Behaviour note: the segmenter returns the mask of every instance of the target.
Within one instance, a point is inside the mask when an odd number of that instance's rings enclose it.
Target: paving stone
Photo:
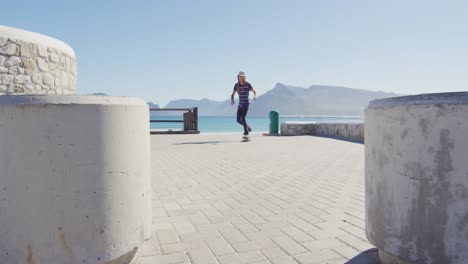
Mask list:
[[[156,239],[154,233],[149,240],[144,245],[139,248],[138,252],[138,256],[151,256],[163,254]]]
[[[315,226],[296,216],[291,216],[293,217],[290,217],[289,221],[292,225],[305,232],[307,232],[319,230],[319,228]]]
[[[271,239],[265,238],[264,239],[248,241],[247,242],[235,243],[232,244],[232,247],[238,252],[257,251],[265,249],[277,248],[278,247]]]
[[[308,136],[298,137],[264,137],[252,134],[252,141],[248,144],[241,143],[237,135],[202,135],[151,136],[153,204],[153,224],[154,236],[140,248],[132,264],[201,263],[239,264],[246,263],[343,263],[365,250],[372,247],[365,237],[364,228],[364,145]],[[220,142],[216,144],[197,144],[200,142]]]
[[[167,244],[178,243],[179,241],[176,232],[173,230],[167,229],[163,229],[161,230],[157,230],[156,233],[158,240],[161,244]]]
[[[360,251],[364,251],[374,247],[366,240],[350,234],[346,234],[348,235],[343,235],[337,236],[337,239],[350,246]]]
[[[270,261],[274,264],[296,264],[297,262],[293,260],[293,258],[284,253],[281,249],[267,249],[261,251],[263,255],[265,255],[268,259]]]
[[[220,230],[219,231],[223,236],[229,243],[233,243],[247,241],[247,238],[237,229],[233,227],[227,227]]]
[[[343,230],[339,229],[329,229],[325,230],[320,230],[309,232],[308,234],[318,240],[325,239],[334,238],[338,236],[347,234],[348,233]]]
[[[191,262],[195,264],[216,264],[218,263],[216,259],[213,255],[208,248],[204,247],[202,248],[196,249],[189,251],[187,255],[188,255]]]
[[[272,238],[286,235],[279,229],[275,229],[273,230],[260,231],[258,232],[246,233],[245,235],[248,239],[249,240],[259,240],[267,238],[271,239]]]
[[[364,240],[366,240],[366,236],[365,231],[363,228],[357,227],[353,225],[348,225],[350,224],[343,226],[344,227],[340,228],[348,233],[352,234]]]
[[[139,262],[142,264],[171,264],[190,263],[188,258],[186,254],[182,253],[178,252],[180,253],[176,253],[164,255],[144,256],[140,257]]]
[[[271,239],[290,256],[292,256],[303,253],[307,252],[307,249],[302,246],[298,243],[288,236],[282,236],[280,237],[276,237]]]
[[[218,256],[227,255],[231,255],[235,254],[235,252],[232,247],[227,241],[222,238],[207,238],[209,239],[205,239],[206,243],[213,253],[214,255]]]
[[[282,228],[281,231],[282,231],[296,241],[300,243],[301,243],[314,240],[314,237],[311,236],[295,227],[293,227],[289,226],[291,227]]]
[[[313,251],[312,252],[294,256],[294,260],[295,258],[299,263],[304,264],[308,264],[327,263],[333,261],[338,261],[336,260],[342,259],[342,257],[331,249],[317,249]]]
[[[340,240],[333,238],[328,238],[330,239],[325,239],[317,240],[309,242],[306,242],[301,245],[305,246],[305,247],[310,250],[321,249],[329,248],[331,249],[344,246],[347,245],[346,243]]]
[[[176,230],[178,234],[191,233],[195,232],[196,231],[194,227],[191,223],[191,222],[187,220],[188,221],[177,221],[172,223]]]
[[[169,254],[179,252],[183,252],[184,250],[183,244],[177,243],[172,243],[168,244],[161,244],[161,249],[163,254]]]
[[[355,257],[361,253],[361,252],[349,246],[341,246],[343,247],[338,247],[331,249],[340,255],[347,259],[351,259]]]
[[[221,264],[250,264],[261,263],[267,260],[264,255],[263,255],[259,252],[255,251],[257,252],[249,252],[241,253],[234,255],[221,256],[217,258]]]

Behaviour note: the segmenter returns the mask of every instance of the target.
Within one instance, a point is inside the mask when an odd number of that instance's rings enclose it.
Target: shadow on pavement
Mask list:
[[[132,251],[114,260],[105,263],[108,264],[132,264],[135,256],[137,252],[138,248],[134,248]]]
[[[231,141],[203,141],[199,142],[187,142],[175,143],[172,145],[192,145],[207,144],[211,144],[228,143],[234,143]]]
[[[376,248],[372,248],[361,253],[344,264],[379,264],[381,263],[379,258],[378,255],[378,249]]]

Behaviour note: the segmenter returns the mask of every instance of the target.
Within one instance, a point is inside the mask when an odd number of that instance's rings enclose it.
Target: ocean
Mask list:
[[[236,116],[199,116],[199,129],[200,133],[243,133],[243,127],[236,122]],[[339,122],[356,123],[363,122],[363,117],[306,117],[298,116],[294,117],[290,116],[280,116],[280,123],[289,121],[312,122],[330,122],[341,123]],[[247,122],[252,129],[252,132],[268,132],[270,121],[268,117],[247,117]],[[183,123],[151,123],[150,128],[160,130],[181,130],[183,127]],[[151,116],[151,120],[182,120],[182,117],[176,116]]]

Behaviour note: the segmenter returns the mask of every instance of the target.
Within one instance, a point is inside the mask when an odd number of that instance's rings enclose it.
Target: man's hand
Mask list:
[[[235,94],[235,93],[238,91],[234,90],[231,95],[231,106],[234,106],[235,102],[234,98]]]
[[[254,101],[258,100],[257,99],[256,96],[253,97]]]

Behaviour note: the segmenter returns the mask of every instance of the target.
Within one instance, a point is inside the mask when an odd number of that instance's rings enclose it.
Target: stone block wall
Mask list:
[[[281,135],[284,136],[288,136],[307,135],[314,135],[315,133],[315,123],[295,122],[287,122],[281,124]]]
[[[360,123],[361,124],[333,123],[317,123],[316,126],[316,131],[315,135],[319,136],[336,138],[343,139],[356,142],[364,143],[364,124]]]
[[[288,136],[311,135],[316,136],[329,137],[341,139],[357,142],[364,143],[364,124],[360,123],[318,123],[296,122],[287,122],[281,124],[281,136]]]
[[[76,94],[76,64],[75,55],[73,51],[69,46],[62,42],[43,35],[14,28],[0,26],[0,95],[41,94]]]

